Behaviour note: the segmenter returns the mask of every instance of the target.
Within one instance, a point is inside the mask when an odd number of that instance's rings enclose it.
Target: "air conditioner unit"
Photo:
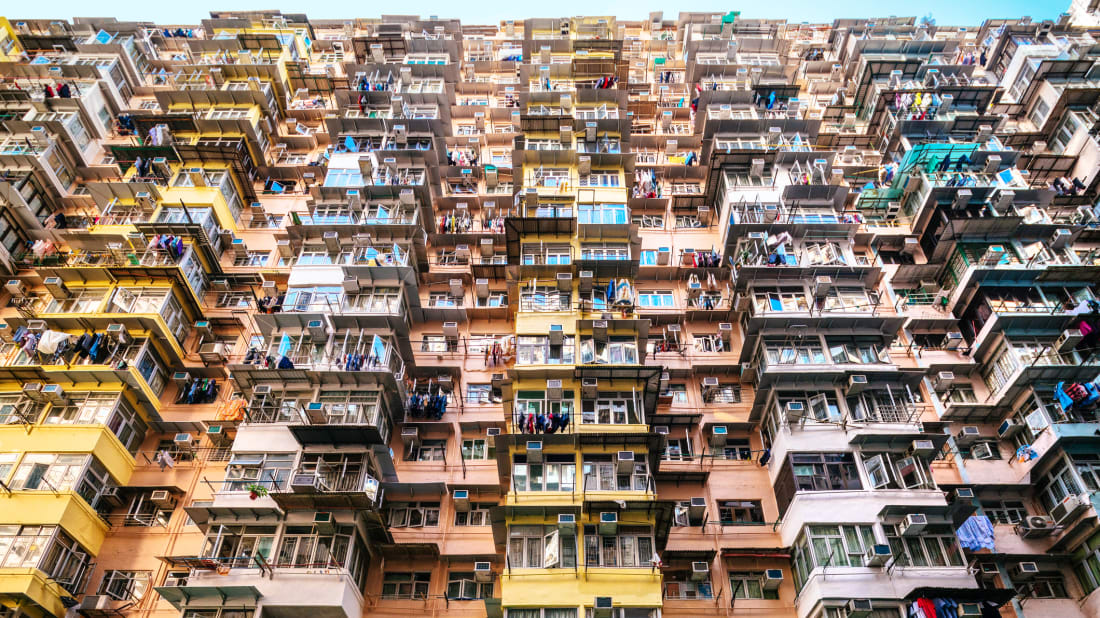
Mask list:
[[[1073,233],[1070,229],[1060,228],[1056,229],[1050,241],[1050,246],[1052,249],[1059,250],[1066,248],[1071,240]]]
[[[172,509],[175,505],[175,500],[167,490],[154,490],[149,495],[149,501],[161,509]]]
[[[813,296],[817,299],[821,299],[825,297],[831,289],[833,282],[831,276],[817,276],[815,279],[813,291]]]
[[[869,618],[873,611],[872,601],[868,599],[851,599],[845,606],[845,614],[846,618]]]
[[[541,463],[543,459],[543,445],[541,441],[527,441],[526,446],[526,454],[528,463]]]
[[[693,519],[702,519],[706,511],[706,501],[705,497],[691,497],[689,503],[689,517]]]
[[[41,392],[44,399],[48,402],[55,405],[62,405],[68,403],[62,386],[57,384],[47,384],[42,387]]]
[[[902,536],[916,536],[922,533],[927,526],[928,523],[926,515],[919,513],[909,513],[905,518],[903,522],[899,525],[899,529]]]
[[[582,378],[581,385],[582,391],[582,395],[584,398],[593,399],[597,397],[598,391],[598,378]]]
[[[442,328],[444,336],[450,339],[456,339],[459,335],[458,323],[454,321],[447,321],[449,322],[444,322]]]
[[[784,578],[782,569],[766,569],[761,582],[763,589],[768,590],[774,590],[778,589]]]
[[[187,433],[178,433],[174,435],[173,443],[176,448],[182,452],[191,452],[193,449],[193,440],[191,434]]]
[[[955,440],[960,444],[968,444],[980,438],[981,438],[981,430],[971,424],[965,427],[955,435]]]
[[[562,396],[562,381],[559,379],[552,379],[546,381],[547,399],[555,401],[561,400]]]
[[[576,526],[576,515],[571,513],[562,513],[558,515],[558,526],[559,530],[575,530]]]
[[[318,512],[314,514],[313,523],[319,534],[331,534],[335,532],[335,524],[332,512]]]
[[[669,435],[669,426],[654,426],[654,432],[658,435]]]
[[[493,437],[501,435],[501,429],[498,427],[491,427],[486,429],[486,437]]]
[[[1024,539],[1042,538],[1050,535],[1054,532],[1056,525],[1053,518],[1042,516],[1028,516],[1019,524],[1015,527],[1017,534]]]
[[[955,382],[955,376],[953,372],[949,371],[939,371],[934,379],[933,386],[937,392],[942,392],[946,390]]]
[[[922,458],[934,456],[937,451],[935,444],[932,440],[914,440],[911,444],[908,450],[908,454],[912,456]]]
[[[630,474],[633,472],[635,463],[635,453],[632,451],[617,451],[617,467],[619,474]]]
[[[252,388],[253,395],[260,396],[271,395],[271,385],[258,385]]]
[[[474,569],[475,581],[480,582],[489,582],[493,580],[493,575],[490,562],[474,562]]]
[[[1084,337],[1079,328],[1072,328],[1063,331],[1054,344],[1054,348],[1060,353],[1064,353],[1072,351]]]
[[[1022,426],[1012,419],[1006,419],[999,425],[997,432],[1000,439],[1010,439],[1022,430]]]
[[[107,595],[86,595],[80,602],[77,607],[77,613],[81,615],[97,615],[100,613],[115,612],[123,599],[116,599]]]
[[[964,426],[960,432],[956,436],[956,441],[961,445],[968,445],[972,443],[976,440],[982,437],[980,430],[977,426]]]
[[[214,343],[208,343],[200,345],[199,350],[200,358],[207,362],[220,362],[225,360],[225,344],[218,342]]]
[[[24,383],[22,390],[22,394],[32,401],[39,402],[45,402],[45,396],[41,393],[42,383]]]
[[[26,325],[27,329],[31,332],[36,333],[40,333],[46,330],[47,325],[44,320],[29,320]]]
[[[26,296],[26,286],[20,279],[11,279],[6,282],[5,288],[13,298],[22,298]]]
[[[728,430],[727,426],[718,425],[711,427],[711,438],[710,442],[713,447],[724,447],[726,444],[726,439],[728,434]]]
[[[978,603],[961,603],[957,605],[956,616],[959,618],[979,618],[983,616],[983,612],[982,605]]]
[[[71,293],[60,277],[48,277],[44,279],[44,285],[52,296],[56,299],[66,299],[70,297]]]
[[[318,489],[321,482],[320,477],[315,473],[296,473],[291,476],[290,487],[293,492],[300,493],[311,493]]]
[[[941,347],[946,350],[957,350],[963,345],[963,336],[961,332],[947,332],[941,344]]]
[[[860,374],[854,374],[849,376],[847,389],[846,392],[847,395],[853,395],[861,393],[868,388],[869,384],[867,376]]]
[[[1013,580],[1016,581],[1025,581],[1033,578],[1040,572],[1036,562],[1020,562],[1013,566],[1010,572]]]
[[[671,257],[671,248],[667,247],[659,247],[657,251],[657,265],[664,266],[670,265]]]
[[[306,418],[311,425],[320,425],[327,424],[328,418],[325,404],[321,402],[310,402],[305,405],[304,411]]]
[[[618,513],[614,512],[601,512],[599,517],[598,532],[602,535],[613,535],[617,533],[618,523]]]
[[[884,566],[892,555],[889,545],[883,544],[875,544],[868,549],[864,558],[864,566]]]
[[[791,401],[786,403],[785,409],[786,417],[788,422],[800,422],[805,417],[805,403],[798,401]]]
[[[966,487],[957,487],[951,493],[951,502],[974,500],[975,495],[973,489]]]
[[[403,427],[401,431],[401,438],[403,443],[407,445],[412,444],[419,444],[419,428],[415,427]]]
[[[461,490],[457,489],[453,491],[452,496],[456,511],[461,512],[469,512],[471,509],[471,505],[469,499],[468,490]]]
[[[205,433],[212,443],[218,446],[228,446],[232,441],[225,431],[225,426],[221,425],[212,425],[207,428]]]
[[[1082,500],[1077,494],[1070,494],[1064,498],[1050,510],[1050,515],[1058,526],[1065,526],[1072,522],[1073,519],[1087,507],[1087,502]]]
[[[595,597],[593,607],[593,618],[611,618],[613,611],[613,601],[612,597]]]
[[[698,561],[692,563],[691,581],[701,582],[706,580],[709,578],[710,572],[709,564],[706,562]]]

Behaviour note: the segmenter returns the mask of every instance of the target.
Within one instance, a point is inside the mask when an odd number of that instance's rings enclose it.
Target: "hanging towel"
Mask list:
[[[956,534],[960,544],[963,548],[975,551],[982,549],[994,550],[994,536],[992,523],[987,516],[975,515],[968,518],[959,528]]]
[[[47,354],[52,354],[56,352],[60,343],[70,338],[69,334],[62,332],[48,330],[42,333],[38,346],[38,351]]]

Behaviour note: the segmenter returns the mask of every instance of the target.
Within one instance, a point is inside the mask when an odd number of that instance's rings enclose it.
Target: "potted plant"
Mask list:
[[[268,495],[268,490],[263,486],[259,484],[251,484],[246,487],[247,491],[248,489],[250,499],[255,500],[259,497]]]

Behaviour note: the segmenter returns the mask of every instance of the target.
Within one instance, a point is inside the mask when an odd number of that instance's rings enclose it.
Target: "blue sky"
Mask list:
[[[919,17],[930,14],[941,24],[962,25],[977,24],[988,18],[1013,18],[1028,15],[1037,20],[1054,18],[1068,9],[1069,0],[1000,0],[996,1],[952,0],[927,0],[917,3],[886,3],[881,0],[789,0],[767,2],[737,3],[703,0],[687,3],[647,0],[611,0],[597,3],[579,0],[557,0],[543,4],[510,0],[476,0],[472,2],[433,0],[408,0],[390,3],[349,2],[345,0],[312,0],[308,2],[279,5],[276,0],[211,0],[204,2],[173,0],[140,0],[133,2],[94,0],[52,0],[46,3],[25,3],[9,0],[1,12],[12,18],[51,18],[81,16],[112,16],[121,19],[152,20],[163,23],[195,23],[208,16],[211,9],[234,10],[279,8],[285,12],[305,12],[311,17],[321,19],[356,17],[376,17],[382,13],[419,14],[423,16],[456,17],[467,23],[495,23],[503,18],[556,17],[579,15],[613,15],[626,19],[642,19],[651,11],[664,10],[666,18],[674,18],[679,10],[708,11],[740,10],[745,17],[782,18],[792,22],[827,22],[836,18],[899,15]]]

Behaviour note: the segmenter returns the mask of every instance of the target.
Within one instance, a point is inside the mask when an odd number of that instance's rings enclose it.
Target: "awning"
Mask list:
[[[181,610],[190,605],[247,607],[251,608],[256,606],[258,599],[262,596],[257,588],[253,586],[161,586],[155,588],[159,595],[173,605],[176,609]]]

